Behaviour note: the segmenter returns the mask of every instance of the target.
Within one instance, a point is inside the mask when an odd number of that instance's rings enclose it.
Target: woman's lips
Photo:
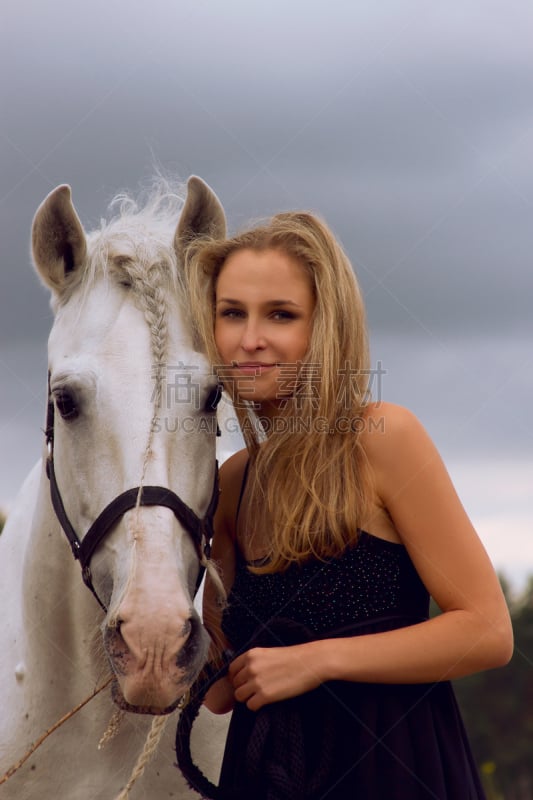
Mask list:
[[[232,366],[240,371],[240,372],[257,376],[276,367],[275,363],[246,362],[233,362]]]

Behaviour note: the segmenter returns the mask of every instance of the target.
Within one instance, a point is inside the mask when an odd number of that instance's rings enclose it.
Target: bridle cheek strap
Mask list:
[[[80,562],[84,582],[95,596],[103,610],[107,612],[107,609],[95,591],[92,581],[90,563],[95,551],[113,527],[127,511],[131,510],[137,506],[162,506],[172,510],[178,521],[191,537],[201,563],[209,558],[211,541],[213,534],[213,518],[215,513],[219,495],[218,478],[218,464],[215,464],[215,474],[213,492],[205,515],[201,520],[184,501],[170,489],[158,486],[135,487],[120,494],[106,506],[91,526],[81,541],[69,520],[64,507],[57,483],[52,456],[48,456],[46,468],[50,484],[52,504],[59,522],[69,542],[74,558]],[[195,595],[198,590],[205,568],[201,564],[195,588]]]
[[[200,567],[195,589],[196,595],[205,570],[205,564],[210,555],[210,548],[213,535],[213,520],[217,505],[219,493],[218,476],[218,463],[215,461],[215,474],[212,495],[204,517],[200,519],[194,512],[181,498],[168,488],[156,486],[147,486],[131,488],[118,496],[107,505],[94,522],[81,540],[74,529],[65,510],[55,473],[54,462],[54,405],[50,388],[50,374],[48,374],[48,403],[45,436],[48,450],[46,465],[46,472],[50,482],[51,501],[58,520],[69,542],[74,558],[80,561],[83,579],[106,614],[107,608],[99,597],[93,585],[90,564],[94,552],[112,528],[126,512],[138,506],[163,506],[172,510],[180,524],[192,538],[200,563]]]

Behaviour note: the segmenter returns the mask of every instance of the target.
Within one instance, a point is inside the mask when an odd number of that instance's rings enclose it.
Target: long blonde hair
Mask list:
[[[360,439],[365,425],[365,408],[369,400],[370,366],[364,306],[358,284],[348,258],[325,223],[308,212],[285,212],[275,216],[267,223],[225,240],[194,242],[187,254],[186,269],[193,318],[212,364],[221,364],[214,337],[214,313],[217,280],[227,258],[236,251],[276,249],[297,260],[307,272],[316,299],[308,352],[297,373],[294,393],[275,419],[272,431],[261,441],[260,425],[250,423],[253,417],[242,401],[236,402],[236,409],[253,465],[249,481],[248,507],[257,519],[257,509],[263,508],[268,519],[269,541],[268,563],[256,571],[275,572],[313,557],[323,559],[337,555],[357,540],[358,531],[365,522],[370,507],[371,493],[371,474]]]

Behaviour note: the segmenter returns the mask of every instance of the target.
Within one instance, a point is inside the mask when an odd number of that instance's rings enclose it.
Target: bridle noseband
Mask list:
[[[107,613],[107,609],[93,586],[90,564],[94,552],[112,528],[126,512],[138,506],[163,506],[173,511],[178,521],[191,537],[201,564],[195,590],[196,595],[205,569],[204,564],[210,553],[210,547],[213,534],[213,519],[217,506],[219,493],[218,478],[218,466],[215,462],[215,473],[213,491],[205,516],[200,519],[195,513],[181,498],[168,488],[157,486],[134,487],[117,496],[102,511],[81,540],[74,529],[66,513],[55,475],[54,460],[54,405],[50,387],[50,374],[48,380],[48,403],[45,435],[48,453],[46,464],[46,472],[50,482],[50,492],[53,508],[70,545],[74,558],[80,561],[83,581],[93,594],[103,610]]]

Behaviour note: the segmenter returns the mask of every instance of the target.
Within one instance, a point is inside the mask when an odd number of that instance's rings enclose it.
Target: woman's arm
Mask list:
[[[369,426],[363,443],[374,472],[377,494],[387,511],[423,582],[443,612],[439,617],[409,627],[382,633],[342,639],[316,641],[289,648],[254,649],[235,660],[230,670],[236,699],[247,702],[250,708],[258,710],[263,704],[302,693],[328,680],[394,683],[424,683],[454,678],[506,664],[512,655],[512,631],[507,607],[497,578],[489,559],[460,502],[438,452],[419,421],[405,409],[386,403],[369,410],[373,418],[383,417],[383,425]]]
[[[248,459],[247,450],[242,450],[231,457],[220,467],[219,475],[220,497],[214,521],[214,535],[212,544],[211,557],[218,566],[226,594],[230,592],[234,580],[235,568],[235,539],[236,533],[234,529],[238,500],[245,466]],[[212,581],[206,576],[202,603],[203,623],[212,639],[209,654],[210,660],[216,663],[220,658],[222,652],[230,648],[221,628],[221,623],[223,608]],[[234,703],[234,691],[231,682],[225,677],[216,682],[207,693],[204,703],[208,709],[214,713],[221,714],[231,710]]]

